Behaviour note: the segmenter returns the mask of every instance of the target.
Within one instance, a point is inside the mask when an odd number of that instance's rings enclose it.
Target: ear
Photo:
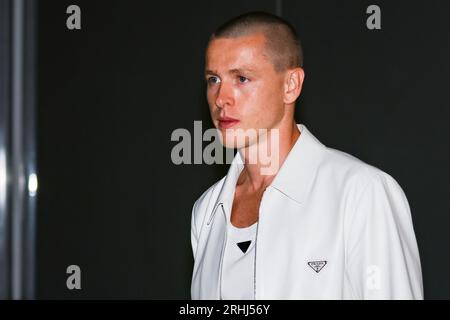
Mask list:
[[[284,104],[291,104],[295,103],[301,92],[304,79],[305,75],[303,68],[298,67],[294,69],[290,69],[286,72],[284,96]]]

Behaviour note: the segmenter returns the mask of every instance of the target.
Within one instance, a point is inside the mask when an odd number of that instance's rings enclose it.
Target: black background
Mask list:
[[[193,202],[211,185],[226,173],[227,165],[174,165],[171,161],[171,133],[177,128],[185,128],[193,133],[194,120],[203,120],[203,130],[212,127],[206,102],[203,75],[204,51],[209,34],[221,23],[234,16],[250,10],[264,10],[275,14],[276,0],[240,1],[90,1],[40,0],[38,10],[38,163],[37,298],[106,298],[188,299],[193,259],[190,244],[190,219]],[[426,298],[450,298],[450,260],[448,248],[450,241],[450,199],[447,186],[450,176],[448,89],[450,70],[450,34],[448,24],[449,3],[445,1],[286,1],[282,1],[282,16],[297,28],[304,49],[306,77],[302,94],[297,105],[297,119],[326,145],[349,153],[391,174],[401,185],[409,200],[421,257]],[[82,269],[82,289],[70,291],[66,286],[66,268],[74,263]],[[68,30],[66,8],[73,3],[81,7],[82,30]],[[381,7],[381,30],[368,30],[366,8],[373,3]]]

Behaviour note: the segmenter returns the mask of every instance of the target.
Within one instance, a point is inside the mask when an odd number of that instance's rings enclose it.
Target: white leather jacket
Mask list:
[[[301,134],[270,186],[265,191],[261,201],[256,240],[256,255],[254,269],[254,287],[256,299],[423,299],[423,292],[420,259],[407,198],[398,183],[388,174],[346,153],[326,147],[312,135],[305,125],[299,124]],[[222,265],[226,233],[226,220],[230,217],[236,182],[243,167],[241,156],[237,153],[226,176],[212,186],[195,202],[192,213],[191,237],[194,261],[191,290],[192,299],[221,299]]]

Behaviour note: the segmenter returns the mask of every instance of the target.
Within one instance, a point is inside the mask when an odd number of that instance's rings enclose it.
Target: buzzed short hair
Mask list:
[[[215,30],[210,37],[209,41],[220,38],[236,38],[244,36],[248,36],[257,33],[262,33],[265,37],[266,41],[265,48],[269,57],[273,63],[275,71],[279,72],[298,67],[303,67],[303,54],[299,38],[294,27],[289,23],[283,19],[275,15],[264,12],[257,11],[243,14],[236,17],[228,21]]]

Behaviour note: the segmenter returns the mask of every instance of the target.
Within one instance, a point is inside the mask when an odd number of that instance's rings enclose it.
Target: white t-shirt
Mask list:
[[[222,281],[222,298],[226,300],[254,300],[254,274],[255,252],[255,246],[257,222],[248,227],[242,228],[237,228],[228,220],[227,229],[227,241],[224,255]]]

